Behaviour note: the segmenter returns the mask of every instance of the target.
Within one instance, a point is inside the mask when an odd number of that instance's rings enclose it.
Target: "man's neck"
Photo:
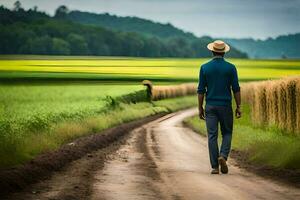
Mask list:
[[[225,58],[223,56],[215,55],[217,56],[213,56],[213,59],[220,58]]]

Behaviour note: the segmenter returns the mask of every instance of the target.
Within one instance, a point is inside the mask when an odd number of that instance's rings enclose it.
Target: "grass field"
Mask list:
[[[27,126],[29,129],[40,128],[51,122],[59,121],[63,119],[72,119],[76,118],[79,119],[90,115],[94,115],[103,110],[107,103],[107,96],[115,97],[144,89],[143,85],[120,85],[97,83],[53,84],[42,83],[44,84],[34,85],[30,84],[22,85],[19,84],[5,85],[0,86],[0,107],[0,120],[1,122],[0,127],[8,123],[17,126],[22,125],[22,127]]]
[[[23,57],[13,56],[2,56],[0,59],[0,78],[28,77],[43,78],[67,78],[88,79],[111,80],[140,80],[147,79],[165,81],[197,81],[200,65],[208,61],[210,59],[171,59],[127,58],[95,57],[60,57],[42,56],[38,57],[34,56]],[[300,61],[296,60],[257,60],[235,59],[228,59],[237,66],[240,80],[243,81],[281,78],[282,77],[298,74],[300,74]]]

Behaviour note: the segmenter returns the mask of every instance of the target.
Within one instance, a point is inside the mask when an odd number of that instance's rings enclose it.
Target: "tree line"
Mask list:
[[[183,37],[174,37],[166,39],[162,39],[157,37],[148,37],[142,34],[135,32],[118,31],[96,26],[83,24],[72,21],[66,18],[69,11],[66,6],[61,6],[56,10],[56,14],[52,17],[40,11],[36,8],[26,10],[22,8],[21,4],[16,2],[14,9],[10,10],[2,6],[0,8],[0,54],[27,54],[50,55],[86,55],[109,56],[125,56],[148,57],[206,57],[210,55],[206,48],[209,38],[207,40],[201,39],[188,40]],[[246,57],[246,55],[237,51],[233,51],[231,57]]]

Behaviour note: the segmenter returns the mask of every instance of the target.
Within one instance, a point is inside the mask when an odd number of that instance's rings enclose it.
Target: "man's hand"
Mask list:
[[[205,116],[203,107],[199,107],[199,118],[203,120],[205,120]]]
[[[241,118],[242,114],[240,107],[237,107],[235,111],[235,115],[237,119],[240,118]]]

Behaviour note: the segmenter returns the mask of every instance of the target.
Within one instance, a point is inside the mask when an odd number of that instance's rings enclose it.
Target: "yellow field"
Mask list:
[[[0,73],[1,77],[10,76],[9,72],[17,73],[18,72],[27,72],[37,73],[35,72],[62,73],[70,75],[73,74],[94,74],[98,77],[110,77],[114,78],[121,77],[131,78],[138,77],[148,79],[156,78],[173,79],[197,80],[200,66],[210,59],[159,59],[127,58],[91,57],[67,57],[63,59],[59,57],[48,57],[44,60],[42,56],[42,60],[34,59],[19,60],[7,59],[0,59]],[[281,78],[292,75],[300,75],[300,61],[284,60],[258,60],[236,59],[228,59],[237,66],[240,80],[255,80]]]

